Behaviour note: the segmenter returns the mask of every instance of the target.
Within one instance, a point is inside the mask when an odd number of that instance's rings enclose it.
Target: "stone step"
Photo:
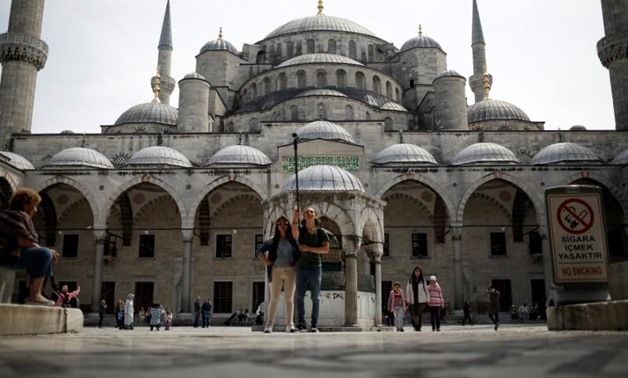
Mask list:
[[[53,306],[20,305],[16,304],[0,304],[0,336],[32,335],[66,333],[77,333],[82,331],[84,319],[83,314],[79,309],[65,308]]]

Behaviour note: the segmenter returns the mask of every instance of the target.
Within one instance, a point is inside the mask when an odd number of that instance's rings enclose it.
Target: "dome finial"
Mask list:
[[[418,36],[421,37],[422,35],[422,26],[420,23],[419,27]]]
[[[219,31],[218,39],[222,39],[223,37],[222,26],[221,28],[220,26]]]
[[[490,76],[489,74],[485,72],[482,77],[483,89],[483,99],[487,99],[489,98],[489,94],[491,87],[491,83]]]
[[[322,15],[323,9],[324,9],[323,0],[318,0],[318,15]]]
[[[154,99],[151,101],[154,103],[159,103],[161,102],[159,98],[160,88],[160,78],[161,78],[159,70],[160,70],[159,66],[158,65],[156,75],[153,80],[151,84],[152,84],[152,88],[154,95]]]
[[[402,130],[399,130],[399,143],[402,144],[404,143],[403,139]]]

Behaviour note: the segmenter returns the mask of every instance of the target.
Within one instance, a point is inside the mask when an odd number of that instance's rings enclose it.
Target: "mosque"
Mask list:
[[[0,202],[4,206],[17,187],[35,188],[43,199],[35,220],[42,243],[63,253],[55,272],[58,281],[81,286],[81,307],[88,313],[96,312],[102,297],[112,309],[116,300],[135,292],[136,310],[157,301],[174,310],[178,319],[186,319],[197,296],[211,299],[218,320],[240,309],[254,310],[266,298],[264,266],[254,258],[255,246],[271,235],[276,217],[290,214],[295,205],[316,207],[333,245],[325,257],[320,326],[371,327],[381,325],[382,307],[393,282],[405,280],[416,265],[440,280],[448,311],[460,310],[466,300],[477,313],[487,309],[486,287],[493,285],[501,292],[501,310],[526,302],[543,304],[553,288],[544,193],[547,188],[572,184],[593,185],[602,188],[610,266],[628,261],[628,7],[623,0],[602,0],[605,34],[596,47],[601,63],[609,69],[616,120],[615,130],[593,131],[577,125],[566,131],[545,131],[543,121],[534,121],[518,106],[489,96],[493,79],[487,69],[485,42],[477,0],[470,1],[473,74],[467,78],[447,65],[447,55],[438,41],[420,32],[398,47],[355,21],[327,14],[322,0],[301,18],[287,21],[256,41],[238,48],[221,35],[199,47],[195,71],[178,78],[171,77],[172,31],[170,4],[167,0],[157,52],[158,71],[151,81],[153,101],[132,105],[98,134],[32,134],[31,127],[37,72],[45,67],[49,47],[41,38],[44,0],[13,0],[7,32],[0,35],[0,61],[3,67],[0,90]],[[24,299],[26,277],[18,273],[13,294],[15,303]],[[178,85],[178,109],[170,105],[170,96]],[[465,98],[466,84],[473,90],[474,99]]]

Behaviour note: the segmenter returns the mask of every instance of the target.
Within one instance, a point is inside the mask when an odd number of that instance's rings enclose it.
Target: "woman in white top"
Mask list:
[[[413,271],[408,281],[406,288],[406,300],[410,307],[412,318],[412,323],[415,331],[421,332],[423,311],[427,302],[429,302],[429,293],[427,289],[428,285],[420,267],[416,266]]]

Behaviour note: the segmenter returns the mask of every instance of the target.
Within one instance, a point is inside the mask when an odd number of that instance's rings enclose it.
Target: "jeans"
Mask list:
[[[202,318],[203,316],[203,328],[209,328],[211,319],[211,312],[207,311],[203,311]]]
[[[498,308],[489,308],[489,310],[488,315],[491,321],[495,324],[499,323],[499,313]]]
[[[52,270],[52,252],[49,248],[43,247],[32,247],[28,248],[22,249],[19,259],[16,264],[17,267],[26,269],[32,280],[33,279],[44,277],[50,277],[53,275]]]
[[[316,327],[318,323],[320,300],[320,295],[322,275],[322,270],[320,267],[311,269],[303,268],[299,268],[297,272],[297,282],[296,286],[297,296],[297,301],[298,323],[305,326],[305,310],[304,301],[305,293],[309,288],[312,302],[311,325],[312,327]]]
[[[270,288],[270,304],[265,329],[272,329],[274,324],[276,312],[280,297],[282,287],[284,288],[285,302],[286,327],[289,329],[293,327],[294,307],[295,277],[295,273],[296,269],[292,267],[272,267],[272,280],[269,284]]]
[[[410,305],[410,307],[412,318],[412,322],[415,330],[421,330],[422,326],[422,320],[425,303],[414,303]]]
[[[397,331],[400,331],[404,329],[404,320],[405,314],[404,307],[402,306],[395,306],[394,309],[395,320],[395,324]]]
[[[439,306],[430,306],[432,331],[433,330],[440,330],[441,321],[440,317],[440,313],[441,307]]]

